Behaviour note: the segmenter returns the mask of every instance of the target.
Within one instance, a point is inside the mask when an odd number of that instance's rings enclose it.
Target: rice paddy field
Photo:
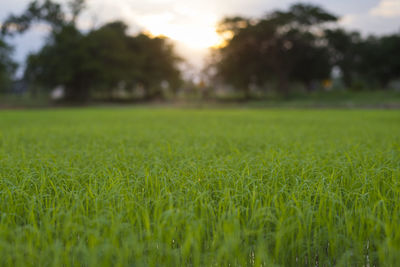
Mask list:
[[[26,111],[0,111],[0,266],[394,266],[400,264],[400,110],[298,110],[280,109],[258,110],[196,110],[144,108],[86,108]]]

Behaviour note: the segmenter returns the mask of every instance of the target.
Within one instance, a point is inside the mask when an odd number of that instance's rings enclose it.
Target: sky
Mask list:
[[[134,34],[140,31],[146,31],[156,35],[164,35],[174,40],[177,53],[184,57],[194,69],[200,68],[204,59],[209,51],[209,47],[217,44],[220,40],[215,31],[215,24],[224,17],[238,15],[250,17],[260,17],[269,12],[278,9],[287,9],[291,4],[300,2],[317,4],[329,11],[341,17],[339,24],[350,30],[357,30],[365,34],[377,34],[377,35],[400,32],[400,0],[312,0],[306,1],[284,0],[87,0],[87,10],[80,16],[79,27],[83,30],[94,28],[111,21],[121,19],[128,24],[130,33]],[[37,27],[22,36],[16,37],[9,41],[17,46],[13,56],[16,60],[22,63],[29,52],[37,51],[44,44],[44,39],[48,32],[45,27]],[[20,14],[31,0],[0,0],[0,23],[11,13]],[[66,2],[66,0],[58,0],[58,2]]]

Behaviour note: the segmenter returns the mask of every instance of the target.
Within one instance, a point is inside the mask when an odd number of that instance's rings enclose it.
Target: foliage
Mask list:
[[[372,82],[377,81],[382,88],[386,88],[389,82],[393,79],[400,79],[400,34],[394,34],[378,38],[371,36],[363,43],[361,48],[362,58],[360,69],[360,72],[364,80]]]
[[[357,77],[361,62],[363,60],[361,50],[362,43],[363,41],[359,32],[347,32],[346,30],[338,28],[340,29],[329,29],[325,31],[326,39],[328,40],[330,53],[330,59],[333,65],[339,67],[344,83],[349,87],[353,86],[354,80]]]
[[[342,29],[332,27],[337,20],[337,17],[317,6],[305,4],[295,4],[286,11],[277,11],[267,14],[264,18],[254,19],[238,17],[226,18],[219,24],[219,34],[225,38],[225,46],[217,49],[212,65],[216,70],[215,78],[240,90],[245,91],[245,96],[250,97],[250,87],[267,88],[266,84],[277,83],[277,91],[284,95],[289,95],[289,83],[302,83],[307,91],[312,91],[316,82],[320,84],[325,80],[330,79],[333,67],[338,67],[341,72],[342,78],[347,87],[354,88],[355,84],[361,80],[371,84],[380,84],[374,87],[386,88],[390,80],[400,79],[399,66],[400,59],[399,55],[400,35],[377,37],[362,38],[358,32],[348,32]]]
[[[329,54],[327,48],[320,44],[322,37],[314,31],[327,22],[336,21],[336,17],[316,6],[303,4],[295,4],[287,12],[279,11],[268,14],[265,18],[255,21],[238,17],[234,18],[227,18],[219,24],[219,33],[223,36],[232,36],[227,41],[227,45],[220,49],[215,64],[217,68],[219,77],[231,84],[246,91],[246,95],[249,95],[249,88],[253,83],[261,86],[273,78],[277,79],[279,84],[279,90],[285,94],[289,93],[287,82],[292,81],[302,82],[307,88],[311,88],[312,80],[321,80],[329,78],[331,66],[329,60]]]
[[[17,66],[15,62],[13,61],[11,57],[12,51],[13,49],[4,41],[0,38],[0,93],[1,93],[7,90],[11,85],[12,79]]]
[[[0,169],[0,266],[152,266],[160,264],[170,266],[273,266],[395,266],[400,260],[400,235],[398,229],[400,222],[400,194],[399,111],[369,111],[229,110],[194,111],[147,109],[70,109],[54,111],[1,111]]]
[[[106,98],[111,99],[116,91],[120,89],[131,91],[139,87],[143,87],[147,100],[156,97],[162,97],[162,89],[164,88],[174,91],[180,84],[180,72],[177,65],[181,59],[176,56],[171,45],[167,39],[159,37],[150,37],[144,34],[133,36],[127,35],[127,26],[122,22],[117,21],[104,25],[97,29],[93,29],[86,33],[80,32],[76,25],[77,17],[84,7],[84,1],[76,0],[69,3],[70,12],[64,11],[59,4],[46,0],[41,6],[38,1],[32,2],[25,13],[20,16],[11,16],[3,28],[4,32],[12,34],[10,30],[12,25],[23,25],[16,27],[21,32],[27,30],[31,23],[38,21],[50,22],[53,27],[48,41],[42,49],[37,53],[29,56],[25,73],[25,77],[31,84],[41,86],[49,90],[59,85],[65,86],[66,100],[75,101],[88,100],[92,94],[101,95]],[[58,18],[56,24],[54,18]]]
[[[342,73],[344,81],[348,87],[353,87],[356,82],[361,80],[371,84],[378,84],[377,87],[386,88],[390,80],[400,79],[400,53],[398,48],[400,45],[400,34],[395,34],[379,37],[370,36],[364,39],[356,32],[346,32],[344,29],[326,30],[327,38],[329,42],[333,64],[339,67]]]
[[[332,88],[332,84],[343,84],[347,88],[356,91],[364,89],[388,88],[400,79],[400,34],[363,37],[357,32],[350,32],[336,26],[338,17],[316,5],[300,3],[292,5],[289,9],[273,11],[260,18],[248,18],[239,16],[224,18],[219,24],[217,30],[225,42],[222,46],[214,50],[213,57],[201,76],[202,83],[208,88],[225,89],[233,94],[250,98],[255,95],[263,95],[277,93],[287,98],[300,86],[308,93],[322,89]],[[40,51],[29,56],[26,63],[25,78],[34,92],[39,88],[49,91],[59,86],[64,86],[67,100],[74,101],[84,101],[93,98],[105,100],[111,100],[118,97],[125,98],[159,99],[169,95],[176,95],[178,89],[184,89],[179,66],[182,60],[175,54],[173,45],[167,38],[150,36],[143,33],[134,36],[129,34],[123,21],[115,21],[89,30],[81,31],[77,24],[80,15],[85,8],[85,0],[69,0],[64,5],[51,0],[34,0],[29,3],[25,12],[19,15],[10,15],[1,27],[4,37],[26,32],[34,24],[45,24],[52,28],[46,43]],[[0,52],[2,56],[0,64],[0,76],[3,84],[8,83],[16,66],[9,57],[10,47],[0,42]],[[212,95],[208,89],[203,91],[204,96]],[[332,73],[340,73],[339,81]]]
[[[28,5],[28,6],[23,14],[19,16],[14,15],[10,15],[3,24],[1,28],[3,35],[13,35],[17,33],[22,33],[28,30],[33,24],[31,23],[44,22],[51,26],[54,32],[58,30],[72,21],[67,21],[65,12],[62,10],[62,6],[58,3],[53,2],[50,0],[32,0]],[[71,8],[74,2],[80,2],[80,0],[71,0]]]
[[[27,67],[25,71],[25,78],[33,84],[43,86],[49,90],[59,85],[65,85],[66,97],[69,100],[86,100],[89,96],[89,86],[92,81],[92,74],[85,63],[89,57],[86,50],[82,45],[84,36],[73,26],[65,26],[58,32],[53,33],[51,42],[47,44],[36,54],[30,55],[27,62]]]

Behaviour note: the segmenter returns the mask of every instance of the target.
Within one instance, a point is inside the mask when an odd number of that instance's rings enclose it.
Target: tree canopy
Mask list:
[[[360,33],[345,30],[337,26],[338,17],[317,5],[300,3],[293,5],[286,10],[278,10],[271,12],[260,18],[250,18],[238,16],[225,18],[218,24],[217,31],[224,40],[224,44],[213,51],[214,56],[207,68],[207,72],[214,82],[213,86],[226,85],[242,93],[243,97],[250,98],[254,88],[260,91],[273,89],[286,97],[293,87],[302,87],[307,93],[329,83],[334,69],[338,69],[343,83],[348,88],[353,89],[362,87],[387,88],[390,82],[400,78],[400,34],[363,37]],[[182,83],[181,72],[179,66],[182,60],[175,53],[173,44],[168,38],[152,36],[144,33],[130,34],[127,25],[122,21],[114,21],[92,29],[80,30],[78,26],[79,17],[85,8],[85,0],[70,0],[64,5],[52,0],[32,0],[22,14],[9,16],[1,25],[0,52],[0,87],[10,86],[16,67],[10,56],[12,49],[5,41],[17,34],[22,34],[36,24],[46,24],[50,29],[45,45],[39,51],[28,56],[24,76],[31,88],[49,91],[59,86],[64,87],[65,99],[72,101],[84,101],[92,98],[113,99],[122,92],[148,100],[165,97],[165,93],[176,94]]]
[[[214,60],[212,64],[216,71],[215,79],[244,92],[245,96],[249,97],[251,87],[267,88],[266,84],[276,84],[275,89],[282,94],[287,95],[290,88],[289,83],[302,83],[307,91],[313,90],[315,83],[319,84],[331,78],[332,68],[339,67],[345,85],[350,88],[360,79],[367,81],[379,83],[379,87],[385,88],[390,80],[400,78],[399,57],[400,35],[363,38],[356,32],[348,32],[335,26],[338,17],[316,5],[304,4],[294,4],[286,11],[279,10],[270,13],[260,19],[237,17],[225,18],[219,23],[218,32],[225,40],[225,45],[216,50]]]
[[[0,38],[0,92],[4,92],[5,91],[11,86],[11,82],[15,71],[17,66],[17,64],[12,60],[11,55],[13,49],[4,40]]]
[[[68,3],[68,9],[50,0],[36,1],[30,3],[26,11],[20,16],[11,15],[5,23],[2,30],[5,35],[11,35],[25,32],[34,22],[46,23],[51,26],[51,32],[46,44],[38,53],[32,54],[28,57],[25,78],[32,84],[49,89],[62,85],[65,89],[65,99],[72,101],[87,100],[94,95],[108,98],[112,98],[116,90],[122,89],[129,91],[139,88],[143,89],[146,99],[163,96],[162,89],[168,89],[173,92],[179,85],[181,80],[178,65],[181,59],[174,53],[173,47],[167,38],[159,37],[152,37],[142,33],[134,36],[128,34],[126,25],[120,21],[112,22],[84,33],[77,28],[76,22],[80,13],[84,7],[84,0],[75,0]]]

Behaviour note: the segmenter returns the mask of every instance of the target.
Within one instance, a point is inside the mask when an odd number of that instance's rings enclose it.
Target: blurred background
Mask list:
[[[400,0],[328,1],[229,0],[150,0],[146,1],[126,0],[15,0],[2,1],[0,11],[0,108],[81,104],[116,103],[170,103],[187,105],[202,103],[250,103],[254,105],[347,105],[400,107]]]

